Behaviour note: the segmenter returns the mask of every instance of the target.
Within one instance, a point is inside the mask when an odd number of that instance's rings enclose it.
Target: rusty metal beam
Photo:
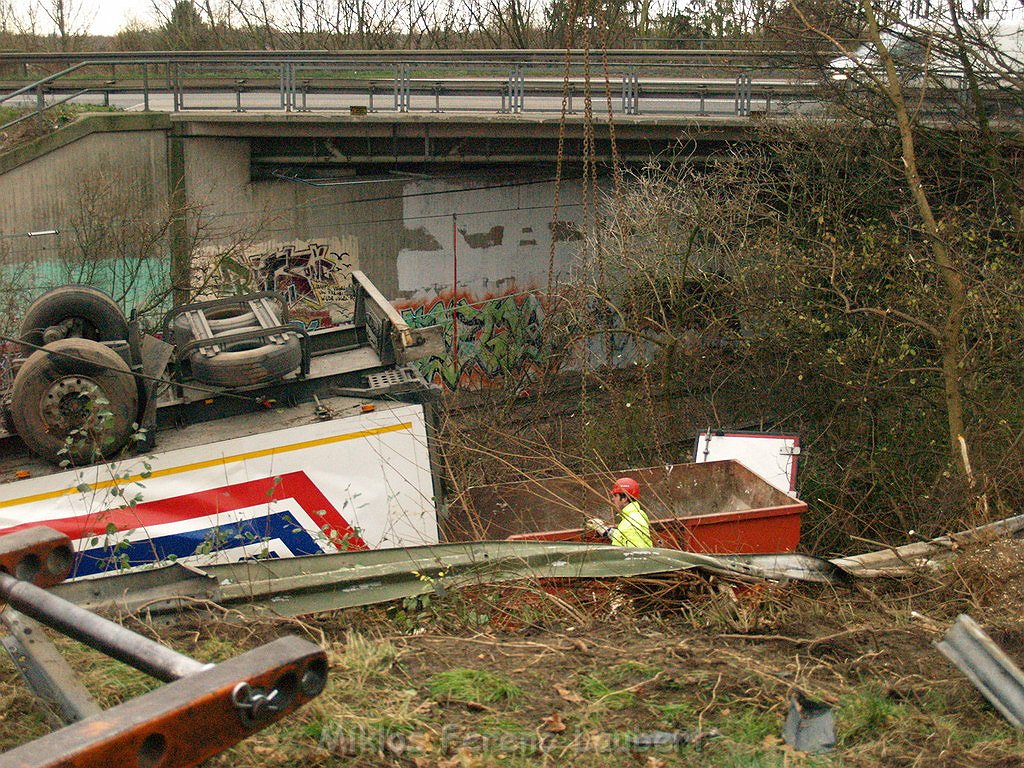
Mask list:
[[[53,586],[63,581],[67,576],[73,563],[74,555],[68,537],[52,529],[44,527],[33,527],[0,536],[0,575],[6,575],[12,580],[23,580],[27,584],[43,587]]]
[[[326,683],[327,667],[326,654],[315,645],[296,637],[285,637],[194,675],[185,678],[0,755],[0,768],[185,768],[196,765],[290,713],[320,693]]]

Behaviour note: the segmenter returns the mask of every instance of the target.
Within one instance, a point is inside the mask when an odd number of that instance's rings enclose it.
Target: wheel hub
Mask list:
[[[41,401],[41,415],[49,427],[60,430],[78,429],[98,421],[103,406],[107,405],[103,390],[90,378],[79,376],[69,376],[56,381],[46,390]]]

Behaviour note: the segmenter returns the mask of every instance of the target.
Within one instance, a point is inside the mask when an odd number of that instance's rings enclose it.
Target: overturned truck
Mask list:
[[[30,306],[22,324],[14,379],[2,402],[5,430],[0,432],[0,534],[43,524],[70,537],[77,554],[72,577],[80,578],[151,563],[176,561],[201,567],[226,562],[496,538],[588,541],[579,526],[585,514],[600,514],[606,502],[606,475],[544,480],[473,490],[467,504],[446,506],[433,448],[432,406],[439,393],[410,363],[424,356],[445,354],[440,327],[412,329],[362,273],[352,274],[353,310],[351,322],[312,331],[289,322],[285,301],[269,292],[179,306],[165,316],[159,336],[143,334],[106,295],[86,286],[65,286],[44,294]],[[803,504],[734,462],[635,471],[645,488],[657,546],[711,553],[792,551],[797,545]]]
[[[65,286],[42,295],[29,308],[22,323],[14,379],[3,401],[5,431],[0,431],[0,532],[43,524],[69,535],[78,553],[75,577],[156,561],[213,562],[264,556],[280,557],[342,550],[429,544],[437,541],[437,475],[430,450],[431,406],[438,393],[409,363],[418,357],[437,352],[441,337],[437,328],[411,330],[367,278],[357,271],[352,279],[353,314],[351,322],[311,332],[288,322],[286,303],[276,294],[262,293],[181,306],[165,316],[161,337],[143,334],[106,295],[85,286]]]

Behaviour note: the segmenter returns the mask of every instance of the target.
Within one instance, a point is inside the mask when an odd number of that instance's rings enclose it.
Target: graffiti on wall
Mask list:
[[[292,321],[301,321],[309,331],[350,321],[354,310],[354,303],[349,291],[352,272],[358,264],[355,238],[345,238],[346,243],[336,239],[321,241],[302,241],[253,247],[244,254],[223,254],[212,251],[197,258],[194,264],[195,283],[204,287],[197,295],[195,300],[262,291],[277,291],[284,295]]]
[[[446,353],[442,356],[434,356],[418,361],[424,377],[449,389],[499,386],[507,382],[519,383],[543,363],[543,332],[544,309],[539,295],[531,292],[517,293],[477,300],[466,294],[449,292],[424,302],[399,302],[395,304],[411,328],[440,324],[444,331]]]

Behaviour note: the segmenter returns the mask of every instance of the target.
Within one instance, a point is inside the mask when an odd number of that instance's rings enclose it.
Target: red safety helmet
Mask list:
[[[622,494],[634,500],[639,500],[640,496],[640,487],[637,481],[628,477],[623,477],[615,481],[610,491],[611,495]]]

